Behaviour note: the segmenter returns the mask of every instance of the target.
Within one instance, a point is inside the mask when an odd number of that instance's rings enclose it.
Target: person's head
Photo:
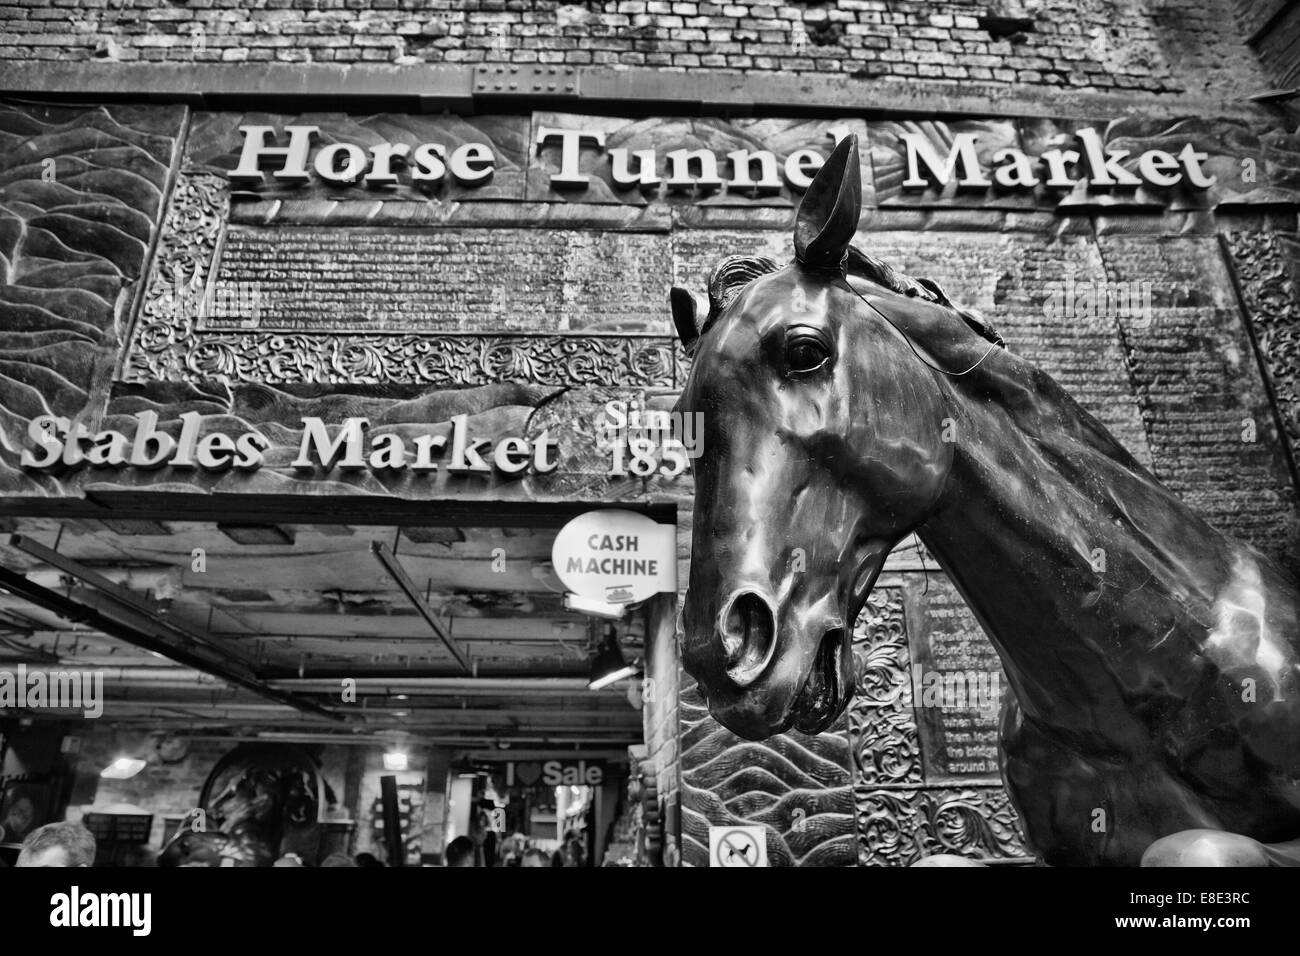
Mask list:
[[[545,853],[539,848],[534,847],[526,850],[523,855],[521,867],[548,867],[550,864]]]
[[[447,845],[445,853],[446,867],[474,867],[474,844],[468,837],[462,836],[454,839]]]
[[[350,857],[343,853],[332,853],[326,857],[322,863],[320,864],[322,868],[327,867],[356,867],[358,864]]]
[[[563,865],[570,867],[580,867],[586,864],[586,848],[581,839],[576,837],[565,841],[562,849]]]
[[[361,868],[383,868],[384,864],[373,854],[366,852],[361,852],[356,855],[355,860],[356,865]]]
[[[295,853],[287,853],[282,856],[273,862],[272,867],[303,867],[302,859]]]
[[[66,822],[46,824],[32,832],[24,841],[16,863],[17,867],[89,867],[93,865],[97,845],[92,834],[82,824]]]

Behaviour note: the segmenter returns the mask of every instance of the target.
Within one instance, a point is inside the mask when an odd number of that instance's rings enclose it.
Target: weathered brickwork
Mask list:
[[[838,74],[867,79],[966,82],[1089,90],[1225,96],[1262,90],[1267,81],[1237,26],[1238,6],[1233,0],[1071,0],[956,2],[913,0],[853,0],[791,4],[760,0],[720,3],[653,0],[564,3],[543,0],[6,0],[0,3],[0,59],[200,62],[434,63],[453,64],[497,63],[719,70],[757,73]]]

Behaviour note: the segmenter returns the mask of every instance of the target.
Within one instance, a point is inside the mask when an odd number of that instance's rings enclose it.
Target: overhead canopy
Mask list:
[[[472,748],[502,746],[617,748],[641,740],[641,719],[622,684],[596,692],[587,689],[590,659],[604,633],[562,605],[562,588],[548,564],[555,529],[563,521],[521,515],[518,524],[355,524],[171,518],[13,518],[0,551],[0,565],[9,570],[0,602],[0,668],[103,670],[103,720],[178,732],[269,735],[409,733],[423,740]],[[618,624],[620,641],[629,660],[643,656],[643,616],[634,613]],[[69,715],[46,711],[33,717]]]

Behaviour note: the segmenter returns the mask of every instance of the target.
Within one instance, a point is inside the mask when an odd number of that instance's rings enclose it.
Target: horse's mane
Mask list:
[[[867,279],[888,290],[909,297],[915,297],[944,306],[952,311],[981,337],[1000,346],[1006,346],[998,331],[976,311],[959,307],[952,302],[937,282],[928,278],[910,276],[850,245],[845,266],[848,275]],[[724,259],[712,270],[708,282],[710,312],[700,332],[705,331],[746,284],[757,278],[780,268],[774,260],[759,256],[732,256]]]
[[[1035,436],[1033,453],[1053,458],[1065,472],[1071,469],[1082,444],[1131,473],[1137,473],[1153,484],[1159,484],[1146,467],[1136,460],[1093,415],[1079,405],[1051,376],[1003,351],[1014,366],[980,360],[975,364],[983,369],[979,387],[1005,395],[1000,407],[1019,422],[1023,433]],[[929,279],[909,276],[854,247],[850,247],[844,269],[848,276],[865,279],[897,294],[943,306],[981,338],[1005,350],[1002,336],[975,311],[955,306],[937,283]],[[772,258],[753,256],[732,256],[721,261],[710,274],[708,291],[710,303],[709,316],[700,329],[701,336],[745,286],[765,274],[776,272],[781,268]],[[1073,411],[1065,417],[1072,425],[1051,424],[1041,413],[1045,403],[1054,409],[1069,408]],[[1026,398],[1026,389],[1037,390],[1044,401]],[[962,351],[951,356],[966,358],[968,353]],[[986,358],[995,349],[984,349]]]

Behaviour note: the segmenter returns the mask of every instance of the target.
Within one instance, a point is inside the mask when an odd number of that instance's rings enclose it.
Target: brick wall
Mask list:
[[[197,807],[201,789],[213,767],[235,745],[218,741],[192,741],[186,757],[169,765],[159,760],[153,750],[153,737],[142,733],[115,733],[106,730],[89,733],[83,739],[78,768],[83,773],[95,775],[120,755],[144,757],[148,764],[138,775],[125,780],[99,779],[92,805],[69,807],[68,819],[79,819],[82,812],[121,803],[136,805],[152,813],[154,818],[149,845],[156,850],[162,847],[166,816],[182,816]]]
[[[49,0],[0,0],[0,60],[78,60],[198,62],[437,63],[530,63],[844,75],[902,81],[945,80],[1098,91],[1119,90],[1228,96],[1264,88],[1263,73],[1238,28],[1236,0],[985,0],[981,2],[929,2],[925,0],[843,0],[785,5],[760,0],[720,3],[655,0],[561,3],[550,0]]]

